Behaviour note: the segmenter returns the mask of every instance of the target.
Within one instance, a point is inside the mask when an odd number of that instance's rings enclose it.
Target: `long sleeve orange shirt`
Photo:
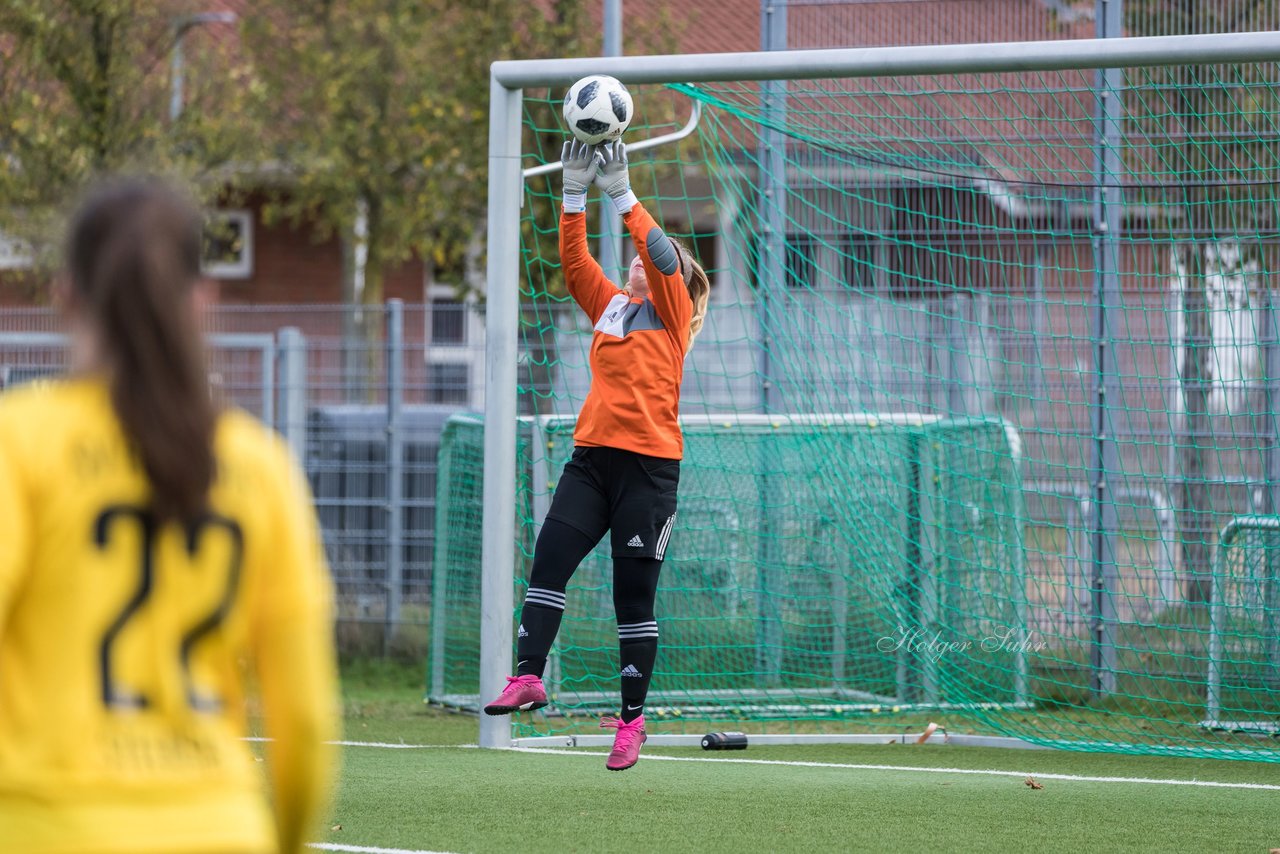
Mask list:
[[[577,446],[617,448],[651,456],[682,459],[683,443],[678,421],[679,398],[693,305],[679,270],[666,275],[654,265],[648,245],[662,233],[652,216],[638,202],[623,218],[644,265],[651,294],[645,298],[633,297],[609,281],[588,250],[585,213],[564,213],[561,218],[560,254],[569,292],[594,325],[589,364],[593,380],[577,421],[574,437]]]

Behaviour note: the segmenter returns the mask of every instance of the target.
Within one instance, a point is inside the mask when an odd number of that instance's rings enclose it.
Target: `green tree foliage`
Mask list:
[[[7,0],[0,4],[0,200],[0,229],[31,242],[46,257],[56,238],[56,224],[65,205],[90,182],[105,174],[131,170],[165,174],[185,182],[206,196],[219,192],[225,167],[240,158],[253,134],[241,126],[242,105],[255,94],[246,69],[227,45],[235,40],[191,31],[186,38],[187,108],[177,122],[169,120],[170,62],[179,19],[195,10],[195,3],[140,4],[125,0]]]
[[[360,211],[364,212],[366,253],[362,303],[382,302],[384,270],[416,255],[434,267],[456,267],[469,250],[474,254],[484,221],[487,156],[488,72],[492,60],[552,52],[560,31],[555,19],[560,6],[582,3],[556,3],[545,15],[538,6],[504,0],[304,0],[275,0],[258,5],[246,28],[246,46],[267,94],[266,141],[273,158],[282,164],[288,176],[267,212],[314,225],[320,237],[335,234],[354,244]]]

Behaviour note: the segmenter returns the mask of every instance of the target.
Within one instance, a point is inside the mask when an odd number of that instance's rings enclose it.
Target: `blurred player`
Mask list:
[[[560,236],[561,261],[569,291],[595,326],[590,352],[592,384],[577,421],[574,453],[564,469],[539,536],[519,627],[517,674],[485,712],[492,715],[541,708],[548,702],[541,678],[565,608],[565,589],[576,568],[609,530],[614,564],[614,598],[620,649],[621,715],[601,723],[618,731],[606,768],[619,771],[634,766],[645,738],[643,710],[657,653],[659,635],[654,606],[660,569],[675,519],[677,490],[683,445],[677,416],[684,358],[703,325],[710,291],[708,277],[686,249],[665,234],[631,192],[625,146],[620,141],[597,148],[571,140],[563,148],[564,202]],[[612,198],[639,252],[630,266],[626,289],[610,283],[587,247],[585,197],[593,182]]]
[[[15,391],[0,398],[0,852],[299,852],[326,802],[333,764],[325,742],[336,737],[331,587],[306,484],[281,441],[243,412],[220,412],[211,400],[199,324],[201,224],[195,209],[157,181],[133,180],[108,184],[87,199],[71,223],[59,298],[71,330],[73,374],[68,380]],[[245,705],[252,685],[265,721],[271,806],[248,743]]]

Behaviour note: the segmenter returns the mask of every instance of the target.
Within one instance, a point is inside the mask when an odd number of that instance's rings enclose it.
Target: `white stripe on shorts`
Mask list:
[[[668,543],[673,527],[676,514],[672,514],[666,522],[659,536],[656,551],[656,559],[663,559],[666,547]]]

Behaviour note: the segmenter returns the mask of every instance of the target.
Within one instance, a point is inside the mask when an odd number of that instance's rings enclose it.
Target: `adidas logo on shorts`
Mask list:
[[[521,623],[518,630],[518,637],[528,637],[529,633]]]
[[[628,547],[642,547],[645,545],[641,539],[639,534],[635,534],[627,544]]]
[[[628,664],[621,672],[621,676],[628,677],[635,677],[642,678],[643,674],[633,665]]]

